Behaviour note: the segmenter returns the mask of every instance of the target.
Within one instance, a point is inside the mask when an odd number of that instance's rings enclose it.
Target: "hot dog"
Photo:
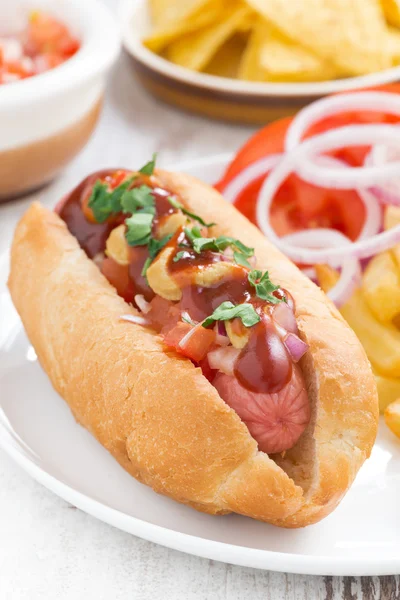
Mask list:
[[[302,526],[317,521],[335,508],[371,449],[377,429],[377,400],[373,377],[360,344],[326,297],[211,188],[189,177],[155,170],[150,162],[141,171],[109,170],[90,175],[56,206],[59,217],[34,204],[17,228],[13,245],[9,286],[15,303],[44,368],[80,423],[92,431],[130,473],[160,492],[212,514],[234,511],[283,526]],[[60,338],[78,356],[70,363],[62,356]],[[98,345],[99,351],[95,358],[91,354]],[[40,297],[47,306],[39,309]]]

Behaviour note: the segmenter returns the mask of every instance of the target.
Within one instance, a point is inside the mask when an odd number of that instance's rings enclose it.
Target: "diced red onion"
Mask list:
[[[139,309],[143,314],[147,314],[150,310],[151,308],[149,302],[146,301],[143,295],[139,294],[138,294],[134,296],[134,300],[136,304]]]
[[[216,323],[217,329],[217,333],[222,336],[227,336],[226,328],[225,323],[224,321],[217,321],[217,325]]]
[[[297,322],[293,311],[286,302],[282,302],[274,306],[272,313],[272,317],[275,323],[281,327],[287,332],[297,333],[298,329]]]
[[[298,337],[295,333],[288,333],[284,340],[284,343],[294,362],[298,362],[307,351],[309,349],[309,345]]]
[[[226,346],[230,344],[230,341],[226,331],[225,323],[222,321],[217,321],[214,327],[215,333],[216,333],[216,337],[215,341],[218,346],[222,346],[222,347]]]
[[[240,350],[230,346],[228,347],[215,349],[208,353],[207,357],[210,368],[218,370],[228,375],[233,375],[235,363],[240,353]]]
[[[389,114],[400,115],[400,104],[398,95],[387,92],[378,92],[359,92],[343,94],[323,98],[310,104],[298,112],[292,121],[286,133],[285,148],[287,153],[299,145],[304,135],[310,128],[314,124],[321,120],[339,113],[350,111],[358,111],[363,110],[384,112]]]
[[[143,326],[147,326],[150,324],[149,323],[145,318],[138,315],[134,315],[128,314],[127,315],[123,315],[119,317],[120,320],[130,322],[139,325]]]
[[[268,172],[278,164],[282,158],[282,154],[274,154],[266,157],[255,162],[245,169],[244,169],[230,181],[222,193],[225,199],[229,202],[234,203],[240,194],[255,180],[262,176],[266,176]]]

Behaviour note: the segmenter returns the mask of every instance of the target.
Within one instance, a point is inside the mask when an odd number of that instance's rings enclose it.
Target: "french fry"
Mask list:
[[[390,322],[396,315],[400,313],[400,272],[392,253],[388,250],[377,255],[371,259],[364,273],[363,278],[362,289],[366,302],[374,315],[380,322]]]
[[[393,402],[389,404],[384,413],[385,421],[387,425],[396,436],[400,438],[400,399],[398,399]]]
[[[400,398],[400,378],[389,378],[379,374],[373,369],[375,377],[377,386],[379,400],[379,404],[380,412],[383,413],[388,405]]]
[[[389,205],[386,209],[384,215],[384,229],[387,230],[392,228],[400,224],[400,207]]]
[[[400,377],[400,331],[393,325],[389,323],[383,324],[376,319],[366,303],[362,291],[358,289],[340,310],[342,315],[355,332],[363,346],[369,359],[378,372],[389,377]],[[326,265],[315,265],[318,279],[323,290],[328,291],[334,285],[338,278],[337,272]]]
[[[392,206],[388,206],[385,211],[384,218],[384,229],[387,230],[399,225],[400,225],[400,207]],[[397,265],[398,269],[400,269],[400,244],[397,244],[390,250]]]

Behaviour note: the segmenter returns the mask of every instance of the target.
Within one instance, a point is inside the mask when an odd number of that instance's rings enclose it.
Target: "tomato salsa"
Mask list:
[[[35,11],[30,14],[26,27],[20,32],[0,37],[0,84],[7,84],[40,74],[56,67],[72,57],[80,49],[80,42],[71,32],[66,25],[47,13],[39,11]]]

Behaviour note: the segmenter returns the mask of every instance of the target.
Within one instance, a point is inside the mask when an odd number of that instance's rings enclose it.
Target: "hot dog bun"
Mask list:
[[[301,334],[311,347],[301,362],[312,407],[311,422],[295,447],[282,456],[271,457],[261,452],[242,421],[221,399],[216,390],[190,361],[165,350],[158,337],[146,328],[118,320],[123,313],[139,314],[121,299],[93,262],[88,259],[59,217],[35,202],[17,225],[12,247],[9,286],[13,300],[41,363],[56,390],[68,403],[76,419],[100,441],[129,473],[158,492],[205,512],[219,514],[232,511],[284,527],[301,527],[318,521],[335,508],[350,486],[358,470],[370,453],[377,432],[378,406],[375,384],[367,358],[355,335],[326,296],[286,258],[264,238],[261,232],[213,189],[191,177],[158,170],[156,174],[167,189],[180,195],[187,207],[207,220],[220,223],[213,231],[216,235],[230,235],[255,248],[258,268],[269,270],[272,279],[290,291],[296,302],[296,313]]]

